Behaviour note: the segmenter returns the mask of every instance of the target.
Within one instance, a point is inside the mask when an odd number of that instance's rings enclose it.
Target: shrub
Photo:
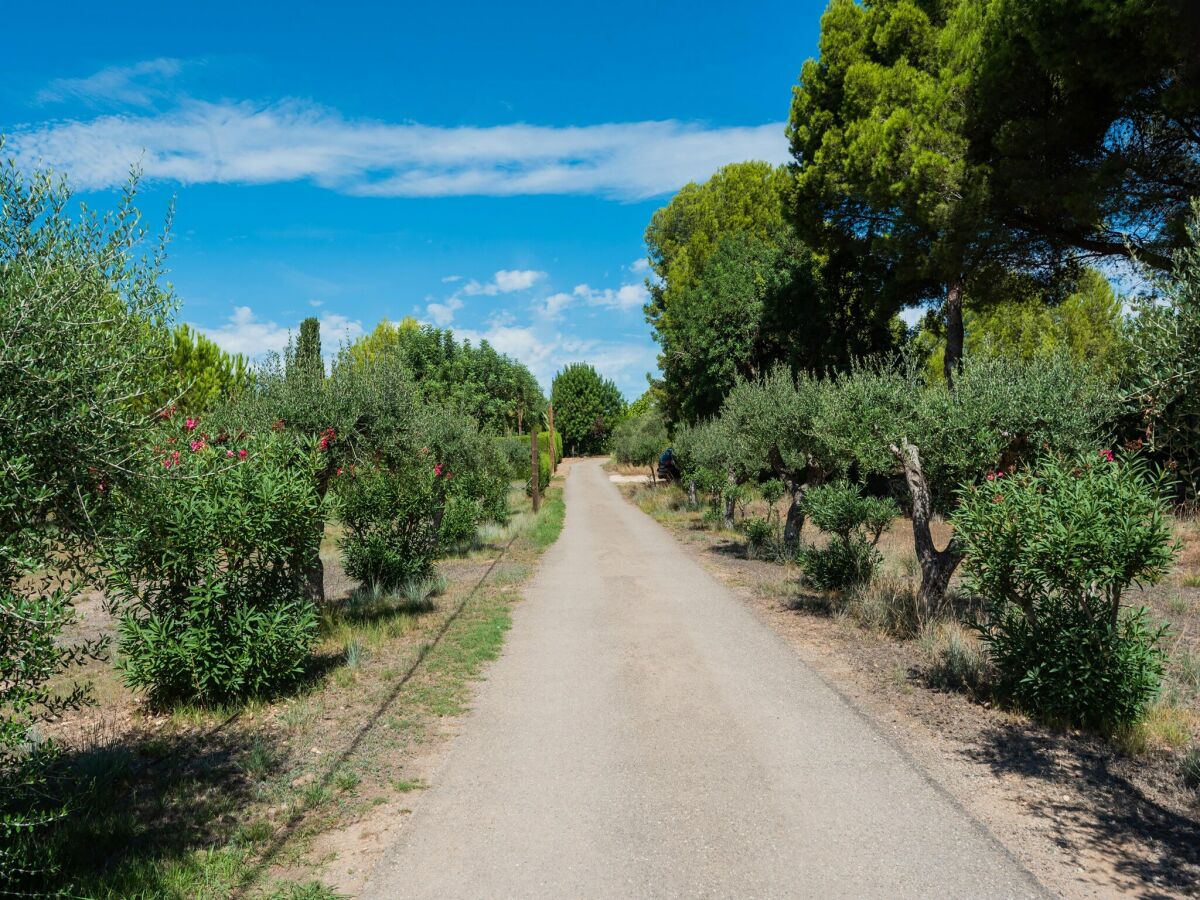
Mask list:
[[[157,472],[114,496],[112,537],[105,547],[108,595],[119,611],[119,643],[124,680],[133,688],[147,691],[155,704],[185,701],[217,703],[273,693],[301,676],[316,630],[315,609],[307,594],[306,573],[319,549],[320,502],[314,488],[314,471],[322,464],[316,443],[299,444],[283,434],[239,441],[208,440],[191,419],[180,422],[178,417],[151,456]]]
[[[469,546],[475,538],[477,530],[483,519],[480,502],[468,496],[451,496],[447,498],[440,526],[439,545],[442,552],[448,552]]]
[[[1154,583],[1170,568],[1176,549],[1162,495],[1165,482],[1136,457],[1118,458],[1106,450],[1097,455],[1070,458],[1046,457],[1034,468],[1009,476],[994,474],[983,485],[966,488],[953,522],[965,554],[965,585],[988,603],[988,620],[979,630],[997,668],[998,694],[1042,719],[1109,732],[1135,722],[1158,690],[1165,660],[1160,641],[1164,630],[1151,627],[1144,610],[1123,608],[1122,592],[1133,583]]]
[[[539,467],[539,479],[538,483],[540,492],[544,492],[549,485],[552,477],[551,465],[548,453],[541,452],[538,457]],[[532,494],[532,478],[527,486],[527,493]]]
[[[538,445],[539,451],[549,454],[550,450],[550,435],[549,431],[540,431],[538,434]],[[555,455],[555,459],[562,460],[562,434],[556,430],[554,437]],[[528,452],[528,441],[526,441],[526,448]]]
[[[503,462],[507,474],[510,480],[516,480],[527,481],[530,475],[531,462],[530,449],[530,441],[528,437],[514,436],[496,438],[496,445]]]
[[[899,511],[894,501],[863,496],[857,486],[842,482],[813,487],[805,494],[805,512],[818,528],[829,535],[829,541],[824,547],[810,546],[800,548],[799,556],[809,582],[820,589],[838,590],[869,583],[882,559],[876,547],[882,533]]]
[[[419,470],[415,462],[399,472],[376,466],[352,469],[336,480],[336,501],[338,514],[347,531],[340,543],[347,574],[365,584],[391,589],[408,581],[429,575],[442,537],[437,515],[444,501],[443,469],[423,457]]]
[[[747,539],[747,555],[751,558],[776,558],[778,554],[777,530],[774,522],[767,518],[749,517],[740,522],[740,526]]]

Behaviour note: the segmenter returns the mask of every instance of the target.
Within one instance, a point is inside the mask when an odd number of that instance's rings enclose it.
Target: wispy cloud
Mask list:
[[[273,321],[261,321],[249,306],[238,306],[222,325],[214,328],[192,325],[228,352],[255,358],[272,351],[281,352],[287,344],[290,335],[298,330],[298,326],[284,327]],[[322,345],[327,358],[332,357],[343,343],[354,340],[363,334],[362,322],[334,313],[326,313],[320,317]]]
[[[636,283],[623,285],[618,288],[595,289],[586,284],[577,285],[571,293],[554,293],[539,302],[538,309],[542,314],[552,319],[559,318],[565,310],[579,303],[623,310],[642,309],[649,301],[649,294],[643,284]]]
[[[463,302],[458,296],[452,296],[444,301],[438,302],[430,302],[426,307],[426,314],[433,323],[440,327],[445,327],[451,324],[457,311],[462,308]]]
[[[355,196],[420,197],[471,195],[586,194],[633,201],[673,191],[688,181],[706,179],[722,164],[751,159],[783,162],[787,151],[782,123],[742,127],[719,127],[669,120],[559,127],[518,124],[488,127],[443,127],[346,119],[334,110],[296,99],[270,104],[184,100],[165,113],[137,115],[106,115],[83,121],[56,121],[20,129],[10,135],[8,148],[23,166],[49,165],[69,176],[82,189],[104,188],[123,183],[131,164],[140,164],[146,177],[187,184],[224,183],[259,184],[302,180]],[[123,94],[129,103],[148,102],[152,96],[127,77],[98,74],[78,82],[101,81],[88,88],[65,81],[47,89],[48,96],[65,96],[66,91]],[[140,65],[165,67],[162,60]]]
[[[93,106],[108,104],[141,107],[151,107],[155,101],[168,96],[167,83],[178,75],[184,66],[179,59],[157,58],[126,66],[113,66],[102,69],[87,77],[54,79],[35,96],[35,103],[50,104],[74,100]]]

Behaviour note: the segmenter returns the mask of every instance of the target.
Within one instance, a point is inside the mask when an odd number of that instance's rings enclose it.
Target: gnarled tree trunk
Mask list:
[[[805,520],[804,503],[807,485],[789,480],[788,484],[791,500],[785,519],[784,530],[784,543],[789,546],[796,546],[800,539]]]
[[[932,502],[928,484],[923,472],[918,448],[902,438],[899,446],[891,444],[890,449],[902,466],[912,502],[912,524],[916,553],[922,574],[918,597],[923,616],[927,618],[944,599],[949,581],[963,555],[954,537],[943,550],[937,550],[931,534]]]

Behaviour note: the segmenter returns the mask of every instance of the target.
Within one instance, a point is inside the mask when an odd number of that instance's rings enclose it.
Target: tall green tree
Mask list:
[[[648,281],[652,299],[645,311],[661,349],[665,410],[673,421],[694,422],[715,413],[737,378],[755,378],[781,360],[797,371],[845,366],[856,355],[887,350],[894,339],[889,323],[898,309],[881,276],[886,272],[870,257],[852,245],[832,246],[818,254],[800,240],[782,214],[791,179],[786,169],[752,161],[725,167],[704,184],[689,184],[655,214],[646,233],[647,252],[656,277]]]
[[[348,362],[369,363],[387,354],[401,360],[409,369],[428,401],[448,406],[471,416],[483,427],[500,434],[512,432],[522,433],[529,422],[539,419],[546,409],[546,400],[541,388],[526,366],[495,349],[485,340],[474,346],[469,342],[459,342],[451,331],[438,329],[408,318],[396,323],[381,321],[371,333],[354,342],[349,349]]]
[[[165,338],[170,348],[162,357],[161,371],[158,376],[160,390],[147,396],[144,407],[156,411],[172,404],[184,413],[205,414],[219,403],[234,400],[247,390],[253,376],[245,357],[227,353],[204,335],[180,323]]]
[[[295,351],[291,361],[295,373],[311,376],[324,375],[324,365],[321,352],[320,323],[316,317],[308,317],[301,322],[299,336],[295,346]]]
[[[552,388],[556,429],[562,432],[567,452],[573,455],[603,453],[607,448],[610,434],[625,412],[625,403],[615,384],[610,380],[604,378],[588,363],[571,363],[554,377]]]
[[[792,218],[803,237],[818,247],[858,246],[861,252],[887,260],[892,287],[909,303],[940,299],[946,328],[945,373],[949,381],[963,353],[963,300],[967,292],[982,298],[996,282],[997,272],[1016,270],[1054,273],[1058,261],[1048,245],[1018,234],[993,210],[988,169],[972,160],[965,108],[972,86],[968,60],[979,39],[974,0],[832,0],[822,19],[819,58],[806,62],[792,100],[789,131],[796,181]]]
[[[963,45],[960,60],[971,86],[963,98],[970,163],[987,171],[992,202],[1008,226],[1061,249],[1094,257],[1134,255],[1162,271],[1172,267],[1172,250],[1182,245],[1190,201],[1200,194],[1200,7],[1192,0],[1049,0],[1032,4],[1022,0],[990,0],[968,4],[975,36]]]

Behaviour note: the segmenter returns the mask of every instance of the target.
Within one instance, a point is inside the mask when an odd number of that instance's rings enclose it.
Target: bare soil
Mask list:
[[[623,493],[669,528],[701,563],[728,586],[836,690],[896,740],[926,772],[971,811],[1053,892],[1064,897],[1140,896],[1149,898],[1200,896],[1200,797],[1184,783],[1180,767],[1186,741],[1167,746],[1150,736],[1136,754],[1092,735],[1048,729],[1022,716],[931,685],[929,653],[919,640],[899,640],[831,611],[826,599],[801,589],[798,570],[794,565],[747,559],[740,534],[706,529],[699,513],[685,510],[680,493],[622,484]],[[1200,590],[1195,579],[1200,566],[1200,530],[1194,522],[1180,522],[1179,533],[1184,545],[1177,569],[1165,583],[1130,596],[1172,627],[1169,645],[1174,655],[1200,652]],[[894,574],[912,569],[914,561],[909,523],[898,519],[880,545]],[[1191,693],[1180,716],[1193,746],[1200,742],[1200,708]],[[939,540],[949,538],[949,527],[942,524]],[[1182,689],[1169,679],[1168,690]]]

